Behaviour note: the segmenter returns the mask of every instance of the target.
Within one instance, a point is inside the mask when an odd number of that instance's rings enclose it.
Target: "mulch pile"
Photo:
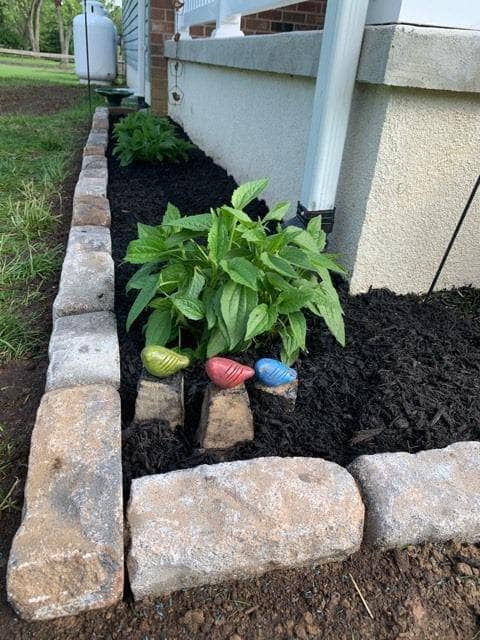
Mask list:
[[[295,412],[287,415],[280,403],[251,392],[255,426],[255,442],[237,446],[228,452],[226,460],[246,459],[261,456],[318,456],[345,465],[359,455],[390,451],[415,451],[446,446],[460,440],[479,440],[480,433],[480,291],[470,288],[436,294],[427,300],[411,295],[396,295],[386,290],[374,290],[359,296],[348,296],[346,284],[339,283],[346,321],[347,345],[342,349],[331,336],[320,318],[309,317],[308,352],[298,360],[299,391]],[[233,179],[200,150],[194,150],[188,163],[171,165],[135,164],[122,169],[115,158],[109,157],[109,195],[113,218],[112,225],[114,256],[117,271],[116,310],[119,323],[122,364],[122,397],[124,405],[124,463],[126,479],[218,461],[215,455],[193,449],[193,435],[199,416],[203,392],[207,381],[202,364],[191,367],[185,374],[186,428],[173,433],[162,424],[143,425],[141,429],[130,427],[140,367],[139,353],[143,345],[141,321],[126,337],[123,325],[134,295],[125,295],[125,284],[136,267],[121,263],[129,241],[136,237],[136,222],[160,223],[167,202],[172,201],[184,213],[201,213],[228,201],[236,185]],[[238,358],[251,366],[256,358],[275,353],[276,344],[266,350],[251,350]],[[264,203],[255,203],[250,213],[256,216],[265,213]]]

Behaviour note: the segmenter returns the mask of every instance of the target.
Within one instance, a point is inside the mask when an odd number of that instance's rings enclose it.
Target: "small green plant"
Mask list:
[[[177,341],[183,327],[197,338],[196,357],[202,358],[224,353],[242,352],[254,341],[278,334],[282,341],[281,360],[290,365],[305,348],[306,334],[305,309],[322,318],[333,334],[343,346],[345,339],[342,309],[331,279],[331,272],[346,273],[333,256],[322,252],[326,241],[320,218],[313,219],[305,230],[292,226],[280,226],[290,203],[278,203],[261,221],[253,221],[243,209],[265,189],[268,180],[264,179],[239,186],[233,193],[231,203],[207,213],[182,217],[176,206],[168,205],[161,226],[138,225],[138,239],[129,243],[125,260],[130,263],[142,265],[127,284],[127,290],[139,290],[127,319],[127,330],[147,306],[152,310],[146,326],[146,345],[171,345]],[[275,233],[269,233],[268,226],[277,222]]]
[[[194,147],[191,143],[178,137],[175,127],[167,118],[161,118],[149,112],[140,111],[131,113],[115,124],[113,133],[116,143],[112,154],[119,156],[121,166],[126,166],[135,161],[153,162],[158,161],[180,162],[188,160],[188,151]]]

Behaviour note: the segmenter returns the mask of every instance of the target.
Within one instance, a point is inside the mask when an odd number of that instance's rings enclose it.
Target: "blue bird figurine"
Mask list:
[[[263,385],[270,387],[275,387],[290,383],[297,379],[297,373],[294,369],[287,366],[278,360],[270,358],[262,358],[256,362],[255,367],[256,376]]]

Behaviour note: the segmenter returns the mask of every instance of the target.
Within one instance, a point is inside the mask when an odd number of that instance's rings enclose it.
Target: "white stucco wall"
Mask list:
[[[371,29],[366,35],[354,98],[337,197],[337,214],[330,248],[341,253],[351,273],[351,291],[357,293],[372,287],[387,287],[400,293],[427,290],[480,169],[480,97],[477,77],[469,66],[472,52],[467,48],[480,46],[480,36],[454,39],[449,31],[440,64],[427,58],[429,42],[422,41],[420,33],[435,31],[430,50],[441,50],[442,31],[410,28],[400,31],[401,41],[396,43],[397,31],[389,37],[379,28]],[[263,58],[259,40],[253,43],[254,56],[248,44],[235,43],[239,54],[232,57],[232,66],[219,65],[216,60],[224,60],[229,44],[185,43],[180,84],[185,97],[180,105],[171,106],[171,116],[182,125],[196,143],[231,173],[238,182],[265,176],[271,180],[266,195],[267,204],[286,199],[292,201],[292,215],[300,194],[315,82],[312,73],[319,47],[296,46],[311,35],[295,34],[293,52],[272,48],[270,39]],[[480,286],[480,193],[444,269],[439,287],[473,284]],[[412,38],[412,57],[403,64],[397,53],[400,45],[408,52],[409,32]],[[383,65],[377,61],[383,47],[385,58]],[[377,35],[383,46],[374,46]],[[293,64],[295,50],[301,52]],[[275,67],[275,72],[267,71],[270,64]],[[201,64],[187,58],[202,59]],[[397,76],[401,87],[394,85]]]

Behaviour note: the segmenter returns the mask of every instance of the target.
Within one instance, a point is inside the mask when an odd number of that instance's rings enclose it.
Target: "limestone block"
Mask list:
[[[416,454],[392,453],[359,456],[347,469],[359,482],[367,509],[365,539],[368,544],[382,548],[391,548],[428,541],[444,541],[452,539],[468,542],[480,541],[480,442],[460,442],[443,449],[423,451]]]
[[[108,144],[108,131],[100,131],[91,131],[88,137],[86,145],[84,148],[83,155],[104,155],[106,151]]]
[[[181,372],[167,378],[161,379],[155,377],[151,375],[144,369],[141,374],[137,388],[137,395],[135,407],[135,415],[134,422],[139,423],[157,420],[162,420],[169,423],[171,428],[175,428],[184,423],[184,400],[183,375]]]
[[[113,387],[96,385],[51,391],[42,397],[32,438],[22,522],[13,542],[8,564],[7,591],[9,601],[21,617],[32,620],[44,620],[110,605],[123,597],[123,532],[120,399]]]
[[[90,251],[102,251],[111,254],[111,240],[109,228],[102,226],[86,225],[84,226],[72,226],[70,230],[67,249],[67,253]]]
[[[56,320],[50,341],[49,350],[50,363],[48,368],[46,387],[47,391],[56,388],[95,384],[108,384],[118,389],[120,385],[120,359],[115,317],[112,312],[95,312],[80,315],[61,317]]]
[[[250,577],[277,568],[295,567],[342,559],[358,550],[362,541],[364,510],[359,490],[354,480],[344,468],[321,459],[270,457],[237,462],[208,465],[133,480],[127,514],[131,536],[131,546],[127,564],[132,591],[136,600],[151,595],[162,595],[180,589]]]
[[[94,164],[89,166],[88,166],[81,171],[79,178],[81,179],[88,178],[92,178],[101,180],[104,185],[105,192],[108,182],[108,169],[105,167],[98,167]],[[99,156],[86,156],[86,158],[92,157],[96,158]]]
[[[106,171],[103,176],[93,177],[85,177],[81,171],[80,176],[75,188],[74,195],[74,202],[78,199],[86,196],[101,197],[106,197],[107,187],[107,176]]]
[[[111,213],[108,199],[106,197],[88,196],[77,196],[73,204],[72,226],[96,225],[109,227],[111,222]]]
[[[200,423],[197,435],[197,442],[200,447],[211,449],[226,449],[242,441],[253,440],[254,436],[253,419],[250,407],[248,394],[243,384],[230,389],[222,389],[210,382],[206,389],[202,407]]]
[[[58,293],[53,306],[53,318],[70,315],[74,315],[99,311],[113,311],[114,305],[114,265],[111,257],[107,252],[93,251],[87,252],[78,252],[66,255],[63,265]]]

